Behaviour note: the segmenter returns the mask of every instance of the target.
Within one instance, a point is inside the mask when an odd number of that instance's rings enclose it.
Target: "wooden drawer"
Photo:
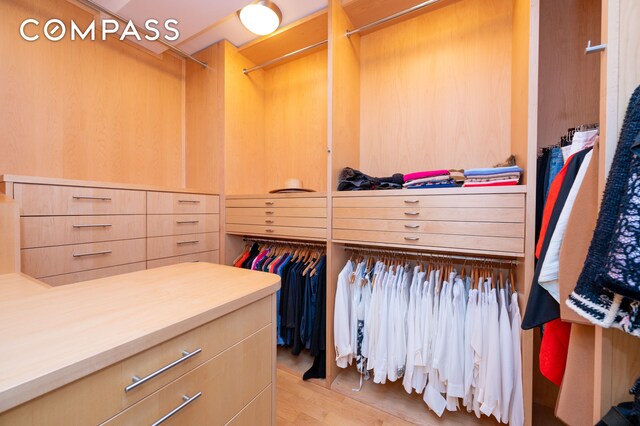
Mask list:
[[[285,217],[273,217],[251,216],[227,216],[227,224],[265,225],[268,226],[286,226],[299,227],[322,228],[326,229],[326,224],[327,222],[326,218],[307,218]]]
[[[489,236],[519,238],[524,238],[524,223],[469,222],[431,221],[423,221],[363,219],[346,219],[338,218],[333,221],[333,229],[358,230],[374,230],[381,231],[421,233],[422,234],[442,234],[457,235],[480,236]]]
[[[14,184],[14,197],[19,203],[21,207],[21,215],[28,216],[75,215],[104,215],[127,214],[146,214],[146,193],[142,191],[124,190],[100,188],[76,187],[27,184]]]
[[[333,218],[383,219],[388,220],[416,220],[462,222],[477,222],[520,223],[524,222],[525,211],[521,208],[500,208],[502,209],[480,207],[476,208],[342,208],[333,208]]]
[[[250,208],[226,207],[227,224],[230,218],[234,218],[242,216],[265,217],[295,217],[318,218],[327,218],[327,213],[326,208]]]
[[[448,251],[487,252],[495,253],[522,254],[524,250],[524,238],[513,238],[478,236],[434,234],[404,233],[398,232],[333,229],[333,240],[367,243],[375,243],[435,248],[439,250]]]
[[[69,284],[91,280],[138,271],[146,269],[146,262],[139,262],[130,264],[91,270],[67,274],[41,278],[40,280],[52,286],[57,286]]]
[[[146,239],[137,239],[52,247],[25,249],[21,250],[22,272],[37,278],[46,277],[113,266],[145,261],[145,255]]]
[[[271,424],[273,420],[272,415],[273,386],[275,386],[274,382],[264,390],[227,424],[229,426],[243,426],[266,425]]]
[[[219,232],[219,214],[196,214],[194,215],[147,215],[147,237],[151,237],[177,235],[191,234],[213,232]]]
[[[81,379],[7,412],[0,414],[0,424],[15,425],[37,425],[60,426],[98,424],[107,420],[190,371],[262,329],[271,330],[272,300],[270,296],[199,327]],[[233,386],[238,377],[245,377],[248,382],[263,374],[271,376],[271,364],[256,370],[256,365],[262,365],[261,357],[266,358],[266,363],[271,363],[271,345],[268,353],[250,361],[254,364],[242,373],[222,370],[222,374],[234,375],[226,386]],[[144,377],[183,357],[183,351],[193,352],[200,347],[202,351],[128,392],[124,388],[131,385],[133,376]],[[243,346],[247,353],[254,354],[251,350]],[[269,345],[273,339],[269,333]],[[247,385],[247,381],[241,381],[243,386]],[[201,378],[205,376],[195,374]]]
[[[147,260],[158,259],[209,251],[218,250],[219,246],[219,232],[213,233],[191,234],[177,236],[155,237],[147,239]]]
[[[270,208],[326,208],[326,198],[315,197],[317,198],[267,198],[245,199],[226,199],[226,207]]]
[[[271,324],[190,372],[152,395],[129,408],[104,424],[110,426],[152,424],[177,408],[189,398],[191,402],[185,405],[166,422],[167,425],[223,425],[230,421],[263,391],[270,386],[272,378],[272,358],[273,330]],[[258,417],[271,419],[271,404],[267,411]]]
[[[21,248],[28,248],[87,243],[128,239],[145,238],[146,234],[145,225],[146,219],[144,215],[116,215],[112,216],[38,216],[21,218]]]
[[[385,196],[333,197],[333,207],[366,207],[370,208],[407,207],[464,207],[473,208],[477,207],[494,208],[524,208],[525,204],[525,194],[451,194],[453,195]]]
[[[215,195],[192,194],[178,193],[154,192],[147,192],[147,214],[180,214],[213,213],[211,214],[219,213],[219,197]]]
[[[147,268],[150,269],[165,266],[181,263],[188,262],[198,262],[219,263],[219,250],[206,252],[190,254],[186,255],[167,258],[161,259],[152,260],[147,262]]]
[[[250,225],[228,224],[226,228],[226,232],[231,234],[248,235],[253,235],[304,239],[325,240],[326,238],[326,229],[322,228],[283,227],[273,226]]]

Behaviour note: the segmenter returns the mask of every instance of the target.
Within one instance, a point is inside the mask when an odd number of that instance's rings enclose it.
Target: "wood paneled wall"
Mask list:
[[[185,112],[186,136],[186,186],[208,190],[220,193],[224,190],[224,90],[224,43],[217,43],[195,54],[198,59],[208,64],[208,69],[190,60],[186,64],[186,108]]]
[[[158,57],[113,38],[103,41],[71,41],[68,37],[56,43],[43,39],[28,43],[19,36],[20,23],[27,18],[37,18],[42,24],[52,18],[58,18],[69,24],[71,18],[83,28],[94,18],[90,13],[64,0],[0,0],[0,130],[0,147],[0,173],[181,187],[183,183],[183,60],[169,53]]]
[[[365,173],[381,176],[397,172],[405,173],[432,168],[464,168],[490,166],[505,159],[511,152],[510,118],[511,112],[512,32],[512,2],[500,0],[470,0],[456,3],[361,37],[361,167]]]
[[[598,122],[599,107],[600,54],[585,55],[584,50],[589,39],[595,45],[600,43],[601,23],[601,2],[592,0],[540,0],[539,73],[538,146],[549,146],[559,142],[561,136],[566,134],[567,129],[577,125]]]
[[[265,157],[267,168],[265,179],[268,190],[281,188],[286,180],[290,178],[302,179],[303,187],[323,192],[327,189],[326,169],[327,149],[327,103],[328,89],[327,48],[318,52],[264,71],[265,125]]]

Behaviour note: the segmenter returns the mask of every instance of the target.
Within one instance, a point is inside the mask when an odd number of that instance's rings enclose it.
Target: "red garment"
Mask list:
[[[249,257],[250,253],[249,251],[245,251],[238,260],[234,264],[235,267],[241,267],[242,265],[246,260]]]
[[[566,175],[568,166],[573,156],[573,155],[568,158],[563,167],[554,179],[550,187],[548,195],[545,203],[540,233],[535,254],[536,258],[540,257],[541,252],[550,219],[561,188]]]
[[[566,366],[570,336],[571,328],[571,324],[567,322],[562,322],[559,318],[546,324],[544,330],[539,357],[539,365],[541,373],[548,379],[558,386],[561,385]]]

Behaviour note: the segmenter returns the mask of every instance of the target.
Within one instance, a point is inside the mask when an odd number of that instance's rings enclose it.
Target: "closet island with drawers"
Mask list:
[[[22,332],[34,337],[19,344],[25,351],[65,337],[65,326],[86,339],[113,317],[113,330],[96,346],[68,348],[60,341],[44,352],[23,357],[7,350],[16,367],[0,389],[0,424],[40,424],[46,417],[64,424],[151,424],[176,405],[186,407],[173,424],[347,424],[344,412],[369,410],[403,424],[596,424],[614,406],[634,398],[628,393],[640,375],[640,341],[632,333],[593,324],[556,299],[554,325],[562,323],[570,352],[549,352],[549,338],[540,326],[521,328],[520,320],[543,308],[537,301],[545,226],[565,213],[544,204],[561,196],[554,176],[566,176],[571,152],[565,145],[575,134],[594,129],[598,139],[591,153],[592,193],[564,198],[583,200],[589,211],[571,211],[566,232],[584,241],[585,257],[610,170],[614,165],[628,104],[640,80],[640,3],[635,0],[318,0],[305,14],[282,2],[281,26],[271,34],[236,41],[232,28],[243,6],[273,2],[212,2],[229,13],[177,42],[178,50],[159,53],[112,36],[103,42],[24,43],[16,29],[29,16],[89,22],[102,10],[91,1],[0,0],[0,45],[10,57],[0,68],[3,81],[15,81],[0,102],[0,127],[9,129],[0,141],[0,190],[16,208],[20,235],[13,243],[18,273],[0,312],[6,325],[21,317],[31,320],[2,330],[17,339]],[[501,402],[518,400],[523,416],[512,416],[514,403],[476,409],[461,395],[448,399],[447,387],[455,375],[441,378],[442,412],[427,402],[427,389],[402,383],[410,358],[384,381],[366,363],[361,334],[369,337],[368,320],[356,310],[364,288],[383,288],[388,301],[417,309],[416,293],[425,298],[431,286],[452,300],[463,287],[465,302],[473,290],[505,296],[500,346],[517,377],[502,373]],[[499,167],[518,168],[516,185],[454,185],[453,174]],[[448,185],[411,188],[396,176],[443,169]],[[185,357],[194,358],[137,390],[120,392],[160,366]],[[419,319],[409,325],[410,311],[388,335],[401,335],[407,345]],[[346,308],[351,355],[345,363],[339,322]],[[122,13],[154,12],[149,1],[135,0],[122,7]],[[349,173],[372,179],[357,190],[341,190]],[[561,285],[572,253],[565,245],[558,256]],[[349,408],[317,407],[325,397],[345,401]],[[558,384],[549,378],[549,359],[562,365]],[[90,394],[102,384],[115,387],[98,400]],[[561,381],[578,367],[584,371],[579,382]],[[540,164],[556,154],[555,175]],[[417,277],[403,294],[400,276]],[[69,418],[66,404],[87,406]],[[226,33],[207,45],[200,39]],[[187,26],[206,15],[190,14]],[[475,376],[466,389],[480,388]],[[458,342],[472,344],[462,331]],[[491,320],[480,321],[489,334]]]

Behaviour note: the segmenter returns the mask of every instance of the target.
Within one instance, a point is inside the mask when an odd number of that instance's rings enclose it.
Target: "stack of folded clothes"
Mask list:
[[[433,170],[431,171],[426,171],[416,172],[404,175],[404,188],[411,189],[456,187],[457,186],[455,182],[452,178],[448,170]]]
[[[510,166],[508,167],[480,168],[476,169],[468,169],[464,171],[465,179],[464,187],[478,187],[503,186],[518,185],[523,170],[516,166]]]

